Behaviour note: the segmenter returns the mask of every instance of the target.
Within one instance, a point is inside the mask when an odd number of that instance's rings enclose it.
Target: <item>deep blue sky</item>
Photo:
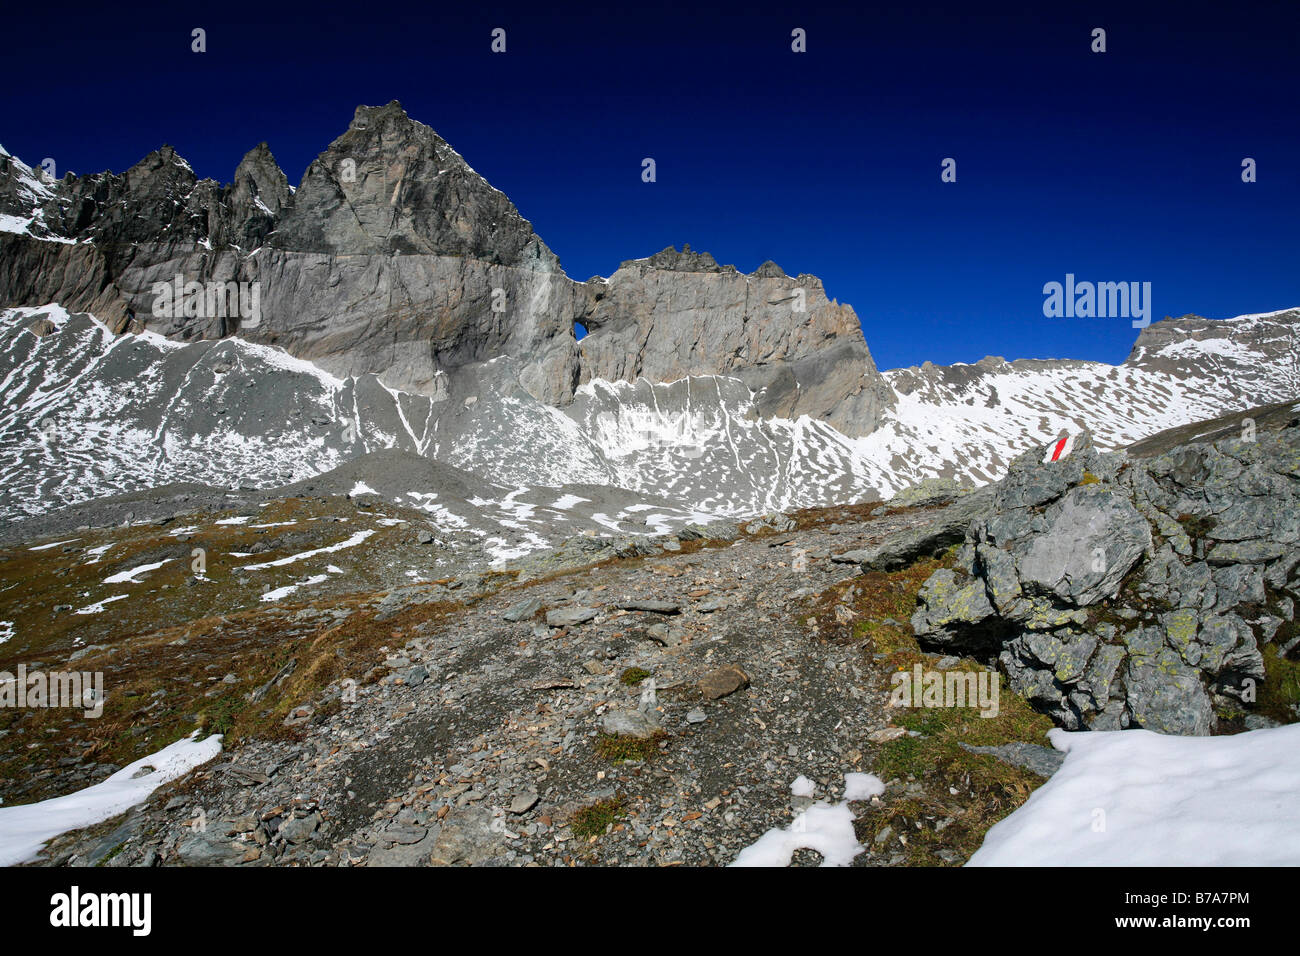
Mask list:
[[[312,158],[346,128],[356,105],[400,100],[411,116],[432,126],[493,184],[510,196],[575,278],[610,274],[620,262],[686,242],[748,272],[770,257],[790,273],[815,272],[833,297],[853,305],[880,366],[977,360],[985,355],[1123,360],[1137,334],[1126,319],[1044,319],[1042,285],[1070,273],[1096,281],[1151,281],[1155,318],[1192,312],[1217,317],[1300,305],[1300,10],[1295,2],[1218,4],[1042,3],[965,12],[955,5],[850,11],[812,5],[747,3],[710,12],[655,2],[592,13],[554,3],[530,4],[265,3],[146,6],[14,3],[6,12],[6,81],[0,96],[0,144],[30,163],[55,157],[59,173],[122,170],[168,141],[203,175],[228,181],[244,151],[265,139],[294,185]],[[208,53],[190,53],[190,29],[207,29]],[[1090,53],[1091,29],[1107,28],[1108,53]],[[943,157],[958,160],[958,183],[939,182]],[[507,29],[507,54],[490,53],[490,30]],[[792,28],[807,29],[808,53],[790,52]],[[1241,183],[1240,162],[1257,159],[1259,182]],[[641,159],[656,158],[658,182],[641,182]]]

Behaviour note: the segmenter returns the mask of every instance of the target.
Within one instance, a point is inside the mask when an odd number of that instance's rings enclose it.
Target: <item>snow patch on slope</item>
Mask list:
[[[1144,730],[1070,733],[1056,728],[1048,733],[1053,744],[1067,755],[1061,768],[1016,811],[990,829],[981,848],[970,858],[969,866],[1296,866],[1300,859],[1300,724],[1218,737],[1165,736]]]
[[[157,788],[184,775],[194,768],[216,757],[221,750],[221,735],[216,735],[197,741],[197,730],[192,736],[179,740],[160,751],[130,763],[100,783],[78,792],[32,804],[0,808],[0,866],[10,866],[32,859],[49,840],[60,834],[107,820],[144,801]]]

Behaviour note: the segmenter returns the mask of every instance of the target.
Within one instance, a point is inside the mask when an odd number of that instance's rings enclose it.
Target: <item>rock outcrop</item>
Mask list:
[[[924,586],[911,624],[924,646],[996,658],[1013,688],[1068,729],[1141,727],[1166,733],[1204,735],[1215,731],[1223,717],[1249,715],[1267,677],[1262,649],[1276,641],[1278,654],[1291,653],[1294,609],[1300,592],[1300,422],[1293,418],[1291,426],[1209,443],[1184,445],[1147,459],[1099,452],[1085,433],[1063,461],[1044,461],[1042,449],[1021,455],[995,490],[986,515],[971,522],[952,568],[935,572]]]
[[[608,279],[589,282],[593,302],[578,319],[590,333],[580,342],[582,380],[633,381],[670,381],[703,374],[739,377],[756,394],[755,407],[759,417],[797,418],[804,414],[827,422],[848,436],[871,432],[894,398],[871,358],[854,310],[828,299],[820,279],[807,274],[791,278],[770,261],[748,276],[729,266],[719,266],[710,255],[693,253],[687,244],[679,254],[673,246],[647,259],[627,261]]]

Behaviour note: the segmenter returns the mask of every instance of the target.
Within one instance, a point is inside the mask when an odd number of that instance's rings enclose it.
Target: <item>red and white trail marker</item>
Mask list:
[[[1075,435],[1071,434],[1062,438],[1048,446],[1043,461],[1045,463],[1059,461],[1068,456],[1072,450],[1075,439]]]

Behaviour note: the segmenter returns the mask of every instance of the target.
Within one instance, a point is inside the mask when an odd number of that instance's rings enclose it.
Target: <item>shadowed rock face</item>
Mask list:
[[[126,301],[112,279],[111,269],[102,249],[94,245],[81,244],[75,245],[43,241],[22,235],[0,232],[0,286],[6,301],[17,302],[79,302],[115,333],[126,331],[132,320]]]
[[[191,167],[169,146],[163,145],[121,175],[107,172],[73,178],[65,177],[56,191],[56,200],[46,205],[46,220],[70,238],[89,240],[105,247],[163,241],[172,244],[192,244],[222,232],[230,217],[221,204],[221,188],[212,180],[199,181]]]
[[[892,396],[876,371],[851,308],[829,301],[813,276],[788,277],[770,262],[748,277],[688,248],[625,263],[610,280],[576,284],[506,196],[486,183],[434,130],[410,119],[395,101],[383,107],[359,107],[348,129],[310,165],[293,194],[265,143],[248,153],[227,187],[198,177],[169,146],[156,151],[123,174],[103,173],[23,188],[14,170],[0,169],[0,202],[20,213],[39,203],[48,237],[91,241],[90,246],[0,234],[0,305],[54,303],[94,312],[116,332],[145,328],[182,341],[235,336],[280,347],[340,377],[378,374],[386,386],[439,398],[453,390],[458,379],[562,407],[572,402],[577,385],[595,379],[666,382],[692,375],[732,375],[758,393],[752,409],[757,417],[811,415],[853,435],[869,433]],[[259,316],[214,314],[155,314],[156,286],[180,275],[184,282],[258,283]],[[593,331],[580,349],[572,331],[577,321]]]
[[[95,243],[115,262],[130,262],[134,255],[132,246],[139,243],[179,250],[203,243],[213,247],[234,246],[251,249],[270,232],[290,196],[287,180],[264,142],[246,154],[236,170],[233,184],[223,186],[210,179],[199,180],[187,162],[168,145],[151,153],[122,175],[107,172],[77,177],[69,175],[53,186],[42,208],[44,220],[54,235]]]

